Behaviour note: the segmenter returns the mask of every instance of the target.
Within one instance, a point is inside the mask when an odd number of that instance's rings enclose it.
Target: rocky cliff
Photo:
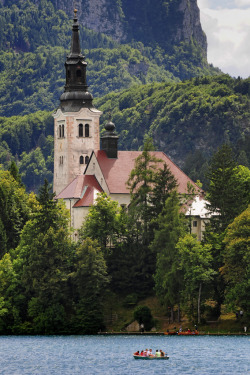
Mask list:
[[[178,44],[182,42],[194,42],[200,46],[203,56],[206,57],[207,47],[206,37],[202,29],[200,21],[200,12],[197,4],[197,0],[99,0],[78,0],[74,2],[79,12],[79,19],[82,24],[88,28],[105,34],[120,42],[140,41],[147,45],[153,45],[158,44],[166,50],[170,50],[173,44]],[[72,0],[52,0],[55,7],[63,10],[72,16]]]

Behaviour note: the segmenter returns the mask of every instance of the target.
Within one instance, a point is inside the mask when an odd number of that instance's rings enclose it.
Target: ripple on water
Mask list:
[[[0,375],[7,375],[100,375],[163,375],[167,374],[176,375],[182,374],[193,375],[211,375],[216,374],[229,375],[250,374],[249,354],[250,350],[250,339],[245,336],[236,337],[222,336],[217,337],[209,336],[187,337],[169,336],[34,336],[1,336],[0,341]],[[135,361],[132,356],[133,351],[147,348],[162,349],[168,353],[171,358],[167,361]]]

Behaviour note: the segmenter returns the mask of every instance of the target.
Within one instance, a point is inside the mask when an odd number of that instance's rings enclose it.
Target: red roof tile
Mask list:
[[[79,199],[73,207],[77,207],[90,206],[94,201],[94,192],[95,190],[99,192],[103,191],[99,184],[94,175],[79,175],[68,185],[65,188],[61,193],[56,196],[56,199],[68,199],[72,198]]]
[[[126,184],[128,180],[131,171],[134,167],[135,159],[143,153],[139,151],[118,151],[118,158],[114,159],[108,158],[105,151],[101,150],[96,153],[98,162],[102,171],[110,192],[114,194],[119,193],[129,193],[129,190]],[[178,184],[178,191],[181,193],[187,192],[187,183],[189,182],[193,185],[199,190],[200,190],[196,184],[175,164],[170,160],[164,152],[156,151],[152,152],[154,156],[162,160],[166,163],[170,170],[177,180]]]

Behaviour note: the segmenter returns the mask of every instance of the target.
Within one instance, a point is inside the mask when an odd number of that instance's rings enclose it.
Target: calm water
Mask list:
[[[11,336],[1,336],[0,341],[0,374],[9,375],[53,375],[73,375],[82,374],[87,375],[106,374],[119,375],[137,375],[168,374],[172,375],[187,374],[207,375],[216,374],[245,374],[250,374],[250,337],[245,336],[235,337],[222,337],[200,336],[196,337],[160,336],[62,336],[43,337],[39,336],[34,337],[28,336],[21,337]],[[167,352],[170,357],[168,361],[144,361],[134,360],[131,354],[135,351],[148,348],[161,349]]]

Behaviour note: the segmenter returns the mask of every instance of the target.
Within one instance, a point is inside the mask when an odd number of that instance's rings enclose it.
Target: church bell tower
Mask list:
[[[54,119],[54,174],[53,191],[58,194],[78,175],[83,174],[92,152],[100,149],[100,144],[99,121],[102,112],[95,109],[92,103],[93,97],[88,91],[86,73],[87,63],[80,50],[79,25],[77,17],[77,10],[75,10],[74,15],[72,31],[71,50],[67,56],[65,64],[66,76],[66,82],[64,92],[60,98],[60,106],[53,115]]]

